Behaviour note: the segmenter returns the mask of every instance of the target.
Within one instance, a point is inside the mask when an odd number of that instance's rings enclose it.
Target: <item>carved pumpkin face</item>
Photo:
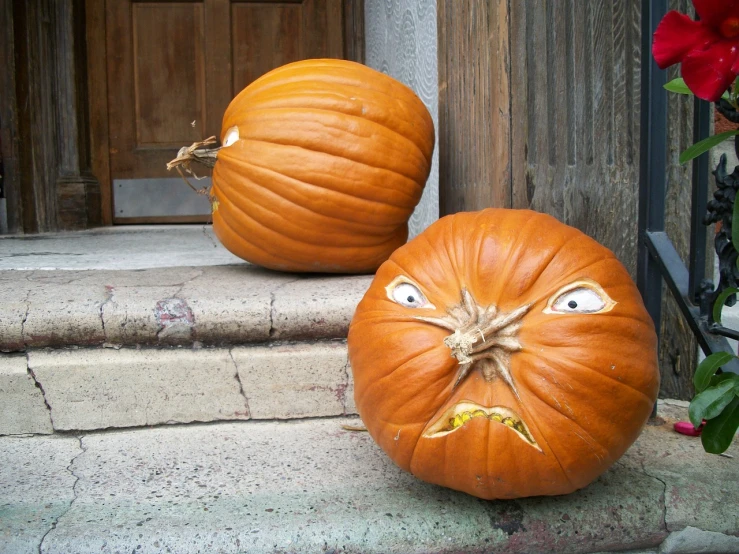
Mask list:
[[[634,441],[650,414],[658,392],[659,379],[654,326],[627,271],[610,251],[574,228],[568,227],[549,216],[528,211],[493,209],[444,217],[392,255],[377,271],[374,281],[358,307],[349,331],[348,343],[358,410],[372,437],[399,466],[422,479],[488,499],[563,494],[584,487],[614,463]]]

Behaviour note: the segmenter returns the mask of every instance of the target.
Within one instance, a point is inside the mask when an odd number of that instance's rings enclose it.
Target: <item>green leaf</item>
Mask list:
[[[732,136],[739,135],[739,130],[732,130],[711,136],[699,142],[694,144],[681,153],[679,160],[681,164],[692,160]]]
[[[739,390],[739,375],[733,373],[725,372],[726,373],[717,374],[712,377],[710,382],[710,386],[712,387],[717,385],[721,382],[725,380],[733,380],[736,382],[737,390]]]
[[[706,357],[697,367],[694,375],[693,382],[696,391],[700,393],[709,385],[711,378],[721,366],[732,360],[735,356],[726,352],[717,352]]]
[[[739,427],[739,397],[735,397],[733,401],[715,418],[708,421],[704,427],[701,436],[701,440],[705,451],[710,453],[721,454],[727,450],[734,438]]]
[[[733,294],[739,293],[739,289],[730,287],[721,292],[721,293],[717,298],[713,306],[713,318],[714,322],[719,323],[721,322],[721,313],[727,299]],[[739,222],[739,217],[735,220]],[[732,228],[732,233],[734,232]]]
[[[692,399],[689,408],[689,418],[694,427],[698,427],[701,423],[703,419],[709,420],[718,416],[722,411],[736,396],[736,381],[729,379],[721,381],[718,385],[706,389]]]
[[[689,89],[685,83],[684,79],[680,78],[675,78],[669,82],[664,85],[665,89],[671,92],[687,95],[693,95],[693,92]]]

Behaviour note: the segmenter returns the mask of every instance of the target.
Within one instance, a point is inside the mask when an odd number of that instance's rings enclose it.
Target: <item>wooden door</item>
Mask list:
[[[317,57],[344,57],[344,9],[342,0],[195,0],[191,1],[107,0],[105,16],[109,147],[114,223],[206,221],[210,214],[207,198],[197,195],[176,175],[166,172],[165,164],[176,155],[178,148],[220,133],[221,120],[228,103],[239,91],[265,72],[291,61]],[[206,179],[195,183],[200,187],[210,184]]]

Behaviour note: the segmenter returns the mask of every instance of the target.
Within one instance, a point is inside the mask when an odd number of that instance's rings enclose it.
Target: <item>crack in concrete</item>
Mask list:
[[[245,402],[245,406],[248,418],[251,418],[251,412],[249,404],[249,400],[245,393],[242,380],[241,379],[238,368],[238,365],[233,355],[233,349],[229,347],[228,351],[229,355],[234,365],[235,371],[235,378],[239,386],[239,391]]]
[[[87,449],[83,443],[83,436],[77,436],[80,451],[73,457],[66,469],[74,479],[74,482],[72,488],[73,497],[66,509],[53,520],[50,527],[42,537],[39,543],[38,550],[39,554],[43,554],[43,544],[50,533],[56,529],[60,520],[68,513],[69,513],[78,497],[77,487],[81,479],[81,477],[74,472],[73,467],[76,460],[82,455],[86,453]]]
[[[41,392],[43,400],[49,414],[49,417],[53,431],[55,429],[53,419],[53,414],[52,409],[47,399],[46,393],[43,386],[36,376],[31,366],[30,358],[30,354],[26,352],[27,371],[30,376],[34,382],[35,385]]]
[[[268,333],[268,337],[272,337],[275,335],[276,331],[274,324],[275,316],[274,309],[274,305],[276,297],[275,292],[277,291],[270,291],[270,301],[269,314],[270,324]]]
[[[650,474],[645,467],[645,462],[643,458],[640,462],[642,471],[645,475],[658,481],[662,484],[663,488],[662,494],[660,499],[662,507],[662,527],[664,528],[665,532],[669,534],[670,532],[667,521],[667,501],[666,497],[667,491],[667,484],[665,480],[655,475]]]
[[[349,386],[350,380],[350,364],[347,353],[347,359],[343,369],[344,375],[344,379],[343,386],[340,391],[341,396],[342,408],[344,415],[348,415],[347,402],[347,391]]]
[[[271,338],[275,336],[278,330],[275,327],[275,312],[274,307],[276,299],[276,293],[287,286],[293,283],[297,282],[301,280],[300,278],[295,278],[284,283],[276,288],[270,292],[270,304],[269,311],[270,325],[268,335]]]
[[[107,295],[105,301],[100,304],[99,315],[101,322],[104,340],[106,343],[108,339],[106,327],[104,314],[105,306],[113,302],[115,287],[111,285],[105,285]]]
[[[26,306],[26,310],[21,323],[21,339],[23,347],[23,351],[28,349],[28,343],[25,330],[26,323],[29,315],[31,306],[30,301],[31,290],[29,289],[26,294],[24,302]]]

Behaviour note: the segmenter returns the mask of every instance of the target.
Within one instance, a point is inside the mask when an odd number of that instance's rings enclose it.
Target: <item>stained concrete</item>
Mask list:
[[[67,479],[57,483],[55,504],[47,501],[47,491],[28,493],[29,482],[47,467],[39,452],[51,453],[57,438],[0,439],[0,452],[10,452],[11,463],[0,462],[4,535],[20,534],[41,544],[44,526],[29,534],[24,528],[30,504],[47,502],[58,519],[44,518],[45,536],[39,550],[43,553],[142,552],[358,553],[557,552],[678,552],[690,540],[708,538],[723,551],[732,553],[739,527],[731,515],[737,515],[739,446],[732,445],[729,458],[705,454],[698,439],[675,434],[669,418],[650,425],[620,461],[588,487],[571,495],[490,502],[424,483],[394,466],[365,433],[344,430],[342,423],[358,424],[356,419],[328,418],[288,422],[254,421],[92,433],[80,436],[81,454],[72,438],[68,453],[54,453],[54,474],[63,474],[67,463]],[[711,497],[723,502],[719,511],[698,510],[690,528],[680,526],[680,514],[691,504],[694,508]],[[684,499],[684,505],[670,501],[667,492]],[[26,451],[18,449],[23,440],[33,441]],[[722,532],[711,530],[722,517]],[[672,414],[686,415],[673,407]]]

